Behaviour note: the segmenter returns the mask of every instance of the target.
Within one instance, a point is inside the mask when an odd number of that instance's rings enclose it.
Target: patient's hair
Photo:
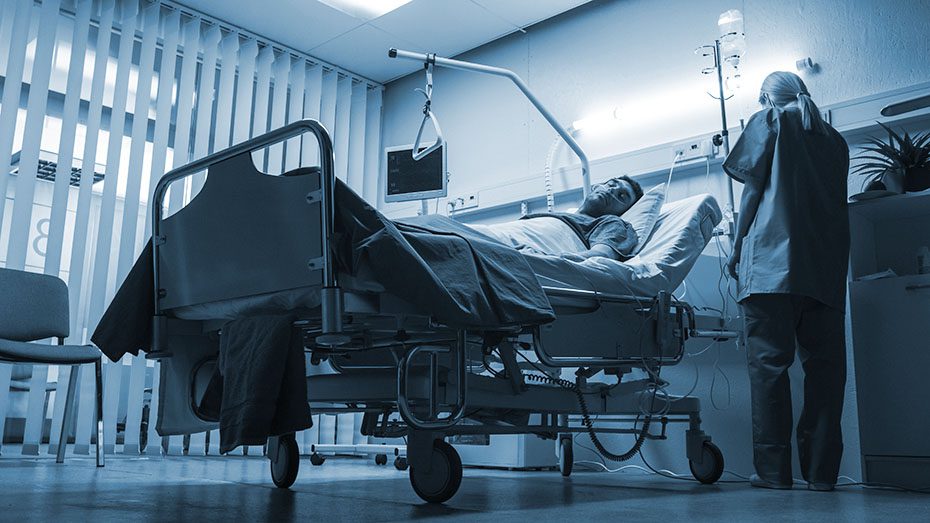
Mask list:
[[[644,192],[640,184],[628,176],[623,175],[613,178],[613,180],[624,181],[630,184],[633,189],[635,197],[634,203],[639,200],[643,196]]]
[[[802,124],[805,130],[820,134],[827,134],[827,127],[821,116],[820,110],[813,101],[805,84],[799,76],[791,72],[777,71],[767,76],[763,82],[760,92],[759,102],[764,105],[771,103],[779,107],[784,107],[789,104],[796,101],[801,113]]]

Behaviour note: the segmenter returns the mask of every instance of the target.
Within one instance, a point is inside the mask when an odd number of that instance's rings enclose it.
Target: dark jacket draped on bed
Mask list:
[[[535,275],[521,254],[507,246],[442,216],[427,216],[393,222],[371,207],[341,181],[337,181],[336,193],[335,250],[340,272],[372,278],[388,292],[408,301],[423,313],[446,325],[474,329],[491,329],[520,324],[540,324],[554,320],[554,313]],[[125,353],[138,354],[139,349],[148,350],[151,342],[151,320],[154,313],[151,246],[149,242],[116,294],[90,339],[111,359],[116,361]],[[295,238],[305,233],[295,226]]]

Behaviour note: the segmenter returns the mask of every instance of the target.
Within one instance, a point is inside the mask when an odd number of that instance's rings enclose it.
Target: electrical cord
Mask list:
[[[633,445],[628,451],[621,454],[615,454],[606,449],[599,439],[594,428],[593,424],[584,395],[577,385],[565,379],[535,374],[524,374],[525,378],[531,381],[556,385],[575,393],[582,415],[582,422],[586,429],[590,439],[601,456],[611,461],[622,462],[629,460],[639,452],[646,439],[651,421],[651,417],[646,417],[643,423],[642,428]]]

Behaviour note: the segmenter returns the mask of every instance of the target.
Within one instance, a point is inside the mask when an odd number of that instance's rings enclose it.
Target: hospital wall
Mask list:
[[[641,180],[647,185],[665,180],[674,142],[713,134],[720,126],[719,104],[705,92],[716,88],[712,78],[699,74],[709,64],[692,50],[715,39],[717,14],[734,7],[744,12],[748,51],[744,60],[743,88],[727,103],[731,127],[758,110],[756,99],[761,78],[773,70],[793,70],[795,60],[810,56],[818,65],[815,73],[802,74],[815,100],[824,107],[930,81],[925,59],[930,52],[924,21],[930,19],[930,2],[913,0],[902,2],[865,0],[812,2],[800,0],[688,1],[619,0],[594,2],[467,53],[458,58],[513,69],[564,125],[619,105],[623,118],[612,127],[596,133],[580,133],[576,136],[592,160],[592,180],[596,182],[622,172],[650,172]],[[508,80],[466,72],[437,68],[434,80],[433,106],[448,144],[450,180],[449,200],[472,193],[478,196],[479,212],[459,219],[489,221],[516,218],[519,207],[501,202],[540,201],[547,154],[556,134]],[[671,393],[685,393],[693,386],[704,403],[705,427],[726,454],[728,471],[751,472],[749,394],[744,348],[732,342],[714,346],[662,374],[672,380]],[[420,121],[423,97],[412,89],[423,86],[424,74],[416,73],[388,84],[384,96],[382,146],[412,144]],[[677,171],[669,195],[673,199],[698,192],[711,192],[726,207],[726,187],[717,158],[706,166],[698,161]],[[729,314],[738,325],[735,302],[720,299],[713,290],[720,273],[714,255],[729,248],[725,243],[710,246],[690,279],[688,300],[699,306],[727,304]],[[557,208],[576,207],[580,198],[577,162],[563,146],[554,163]],[[841,473],[860,478],[855,384],[849,381],[844,420],[846,450]],[[676,429],[670,431],[674,441],[646,446],[653,465],[684,473],[683,444]],[[379,206],[391,216],[412,215],[419,206],[407,204],[384,205]],[[792,372],[797,417],[801,404],[801,376],[797,365]],[[700,352],[707,344],[690,342],[688,352]],[[614,447],[629,446],[629,437],[614,442]],[[446,212],[446,200],[438,201],[438,210]]]

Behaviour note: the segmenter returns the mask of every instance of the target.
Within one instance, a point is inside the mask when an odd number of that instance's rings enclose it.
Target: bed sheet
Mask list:
[[[703,194],[664,204],[654,231],[643,250],[636,256],[624,262],[598,257],[578,263],[552,255],[524,253],[541,286],[589,290],[606,293],[645,296],[654,296],[660,291],[672,291],[680,285],[712,237],[713,230],[723,217],[716,200],[711,195]],[[286,291],[176,309],[172,313],[181,319],[232,319],[242,315],[317,307],[320,302],[319,287],[303,287]],[[551,237],[549,233],[558,234],[559,220],[525,220],[498,227],[477,226],[473,228],[512,246],[518,243],[541,252],[552,252],[572,246],[569,237]],[[364,272],[356,278],[342,277],[341,284],[347,291],[380,292],[384,290],[377,282],[365,277]],[[574,233],[565,225],[566,230],[574,237]]]

